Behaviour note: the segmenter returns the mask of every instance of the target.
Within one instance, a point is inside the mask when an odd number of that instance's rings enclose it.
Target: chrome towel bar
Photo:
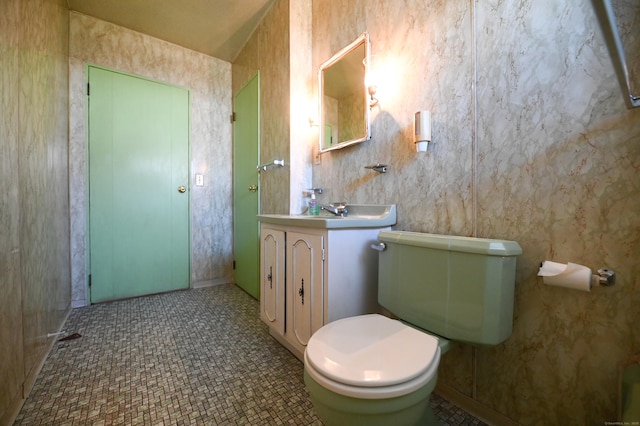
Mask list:
[[[258,171],[267,171],[267,168],[271,166],[277,166],[284,167],[285,163],[284,164],[284,160],[279,159],[275,159],[271,161],[272,162],[262,164],[257,166]]]

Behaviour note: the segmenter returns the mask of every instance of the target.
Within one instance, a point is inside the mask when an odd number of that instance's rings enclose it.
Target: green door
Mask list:
[[[189,209],[188,180],[189,142],[189,94],[187,90],[89,66],[90,97],[89,101],[89,196],[91,303],[180,289],[189,287]]]
[[[252,79],[236,96],[234,100],[234,164],[233,168],[234,172],[234,262],[235,266],[234,277],[237,284],[253,297],[259,298],[259,229],[256,217],[259,211],[258,172],[256,167],[258,163],[259,117],[259,76],[257,73]]]

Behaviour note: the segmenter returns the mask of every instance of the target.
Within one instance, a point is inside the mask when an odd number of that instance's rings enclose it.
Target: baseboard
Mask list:
[[[89,305],[86,300],[74,300],[71,305],[72,309],[84,307]]]
[[[226,284],[233,284],[234,282],[233,278],[228,277],[224,277],[222,278],[218,278],[211,280],[206,280],[193,283],[191,287],[194,289],[204,288],[214,286]]]
[[[438,383],[435,388],[434,392],[485,423],[494,426],[519,426],[520,424],[492,409],[448,386],[440,383]]]
[[[44,365],[55,343],[58,336],[52,336],[47,343],[45,350],[42,351],[42,355],[36,364],[25,378],[23,383],[21,392],[17,392],[7,409],[0,419],[0,426],[8,426],[12,425],[19,414],[21,409],[29,395],[36,381],[38,376]],[[63,328],[71,312],[70,306],[66,311],[63,319],[57,331],[60,332]]]

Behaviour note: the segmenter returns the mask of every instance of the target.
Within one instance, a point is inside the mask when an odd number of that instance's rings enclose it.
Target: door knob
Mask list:
[[[178,187],[178,192],[182,193],[186,192],[186,187],[181,185],[181,186]]]
[[[256,192],[258,188],[257,185],[253,184],[248,187],[248,190],[252,192]]]

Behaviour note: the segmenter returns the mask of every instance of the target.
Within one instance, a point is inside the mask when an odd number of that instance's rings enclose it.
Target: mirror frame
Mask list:
[[[324,105],[324,72],[341,59],[364,44],[365,48],[365,56],[363,59],[363,65],[365,68],[365,82],[369,71],[368,65],[370,58],[370,46],[368,33],[364,32],[348,45],[336,53],[329,59],[320,65],[318,73],[319,122],[319,131],[318,152],[323,153],[339,149],[371,139],[370,120],[370,109],[368,101],[369,96],[363,80],[363,90],[362,94],[364,106],[364,124],[365,134],[361,137],[343,141],[335,144],[330,147],[323,147],[325,128]]]
[[[627,104],[631,108],[640,107],[640,95],[632,93],[629,71],[625,55],[625,51],[619,31],[611,0],[592,0],[597,15],[611,56],[618,80]],[[640,76],[636,76],[637,79],[640,80]]]

